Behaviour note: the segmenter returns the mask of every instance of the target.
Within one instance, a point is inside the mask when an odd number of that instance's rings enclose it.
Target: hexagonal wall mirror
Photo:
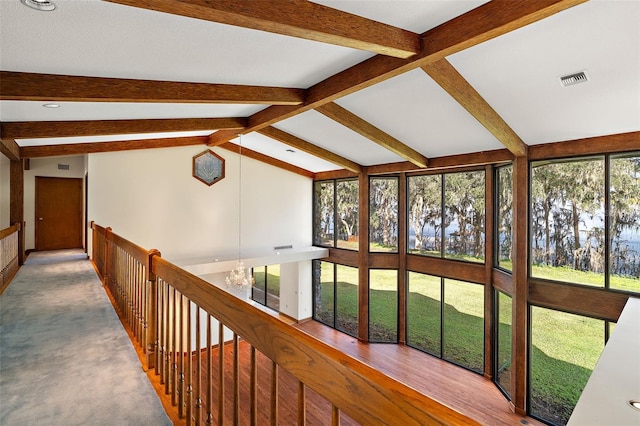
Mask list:
[[[193,157],[193,165],[192,167],[193,177],[210,186],[224,178],[225,174],[225,160],[210,150],[206,150]]]

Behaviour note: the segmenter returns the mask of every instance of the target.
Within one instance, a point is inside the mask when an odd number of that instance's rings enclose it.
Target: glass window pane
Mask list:
[[[357,180],[347,180],[345,181],[338,181],[336,185],[336,194],[338,230],[337,243],[337,247],[352,250],[358,250],[358,237],[359,233],[358,224],[358,205],[359,199],[358,190],[359,186]]]
[[[511,379],[511,364],[512,360],[511,351],[512,307],[512,298],[504,293],[498,291],[497,306],[497,312],[498,320],[496,321],[497,327],[497,331],[496,335],[497,341],[497,352],[496,381],[505,392],[511,397],[512,392]]]
[[[369,340],[372,342],[381,342],[398,343],[398,270],[370,270],[369,275]]]
[[[266,281],[267,296],[266,297],[266,306],[267,306],[279,312],[280,292],[280,267],[279,263],[274,265],[270,265],[266,267],[267,274]]]
[[[552,162],[536,163],[532,164],[531,193],[532,202],[531,209],[531,274],[535,277],[604,287],[604,159],[583,159],[568,162]]]
[[[358,336],[358,268],[355,268],[341,265],[337,265],[336,272],[336,314],[335,321],[336,329],[340,330],[353,336]]]
[[[497,168],[497,182],[498,186],[497,191],[498,200],[497,205],[497,218],[498,222],[497,227],[497,257],[496,264],[501,268],[512,271],[512,259],[511,255],[512,245],[512,208],[513,196],[512,165]]]
[[[334,181],[314,182],[314,244],[324,246],[334,246],[334,219],[335,215],[334,196]]]
[[[610,186],[609,190],[610,200],[609,216],[610,242],[610,257],[609,261],[610,281],[610,288],[628,291],[640,292],[640,159],[640,155],[614,158],[610,159]]]
[[[452,173],[444,175],[445,201],[444,213],[445,237],[445,257],[474,262],[484,262],[484,243],[485,191],[485,171],[475,171],[474,172]]]
[[[424,274],[409,272],[408,277],[408,285],[409,291],[407,305],[407,344],[411,346],[441,358],[441,278]]]
[[[444,279],[444,286],[443,358],[472,370],[479,372],[483,372],[484,346],[484,286],[450,279]]]
[[[565,425],[568,420],[587,381],[604,347],[604,321],[538,307],[531,307],[530,387],[530,408],[531,414],[558,425]]]
[[[370,219],[369,223],[370,241],[370,251],[375,252],[397,252],[398,248],[398,178],[371,178],[370,183]]]
[[[334,320],[334,264],[332,263],[313,260],[313,267],[314,303],[314,319],[332,327],[335,327]]]
[[[427,175],[425,176],[412,176],[408,178],[408,248],[409,253],[426,255],[441,256],[442,198],[442,175]]]
[[[252,298],[255,301],[263,305],[266,305],[265,281],[266,277],[265,269],[264,265],[259,267],[254,267],[252,270],[253,275]]]

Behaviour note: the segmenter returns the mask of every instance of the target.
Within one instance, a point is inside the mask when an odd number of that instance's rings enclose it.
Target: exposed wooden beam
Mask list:
[[[0,139],[0,153],[6,156],[10,160],[15,161],[20,159],[20,148],[17,144],[13,138],[9,138],[4,135],[1,128],[0,130],[0,135],[2,135],[2,139]]]
[[[259,133],[310,154],[330,162],[353,172],[358,173],[362,172],[362,166],[352,161],[302,139],[279,129],[270,126],[258,131]]]
[[[243,133],[249,133],[310,110],[360,90],[443,58],[450,55],[553,15],[576,5],[586,2],[588,0],[543,0],[529,1],[493,0],[422,34],[423,48],[420,53],[408,59],[401,59],[378,55],[353,66],[318,83],[307,90],[306,102],[298,106],[274,105],[256,113],[249,118],[249,125]],[[215,143],[223,143],[222,135],[218,135]]]
[[[640,131],[586,138],[574,140],[535,145],[529,146],[529,156],[530,160],[537,160],[557,158],[572,156],[579,154],[588,155],[640,150]]]
[[[244,147],[242,147],[241,152],[242,155],[265,163],[299,175],[313,179],[315,177],[315,173],[263,154]],[[224,143],[218,147],[240,154],[240,148],[238,145],[231,143]]]
[[[208,139],[207,135],[196,137],[149,139],[122,141],[68,144],[37,146],[29,146],[21,147],[20,151],[23,158],[32,158],[75,155],[143,149],[163,148],[196,145],[205,145]]]
[[[367,138],[403,158],[420,167],[426,168],[428,163],[427,158],[415,150],[354,114],[337,104],[332,102],[319,106],[316,110],[326,116]]]
[[[243,132],[231,130],[220,130],[210,135],[208,140],[207,145],[212,146],[218,146],[227,142],[237,137],[240,133],[245,134],[250,132],[243,131]]]
[[[307,1],[291,0],[271,0],[267,3],[259,0],[248,1],[226,0],[156,0],[152,1],[142,0],[106,0],[111,2],[126,5],[226,24],[343,46],[401,58],[406,58],[416,54],[420,49],[420,36],[415,33],[332,8]]]
[[[0,123],[0,131],[9,138],[16,139],[85,136],[108,135],[139,133],[151,133],[227,129],[243,129],[246,125],[246,119],[242,118],[189,118],[187,119],[154,119],[120,120],[70,121],[52,121],[6,122]]]
[[[488,130],[511,152],[516,156],[522,156],[527,154],[527,146],[502,118],[471,85],[444,57],[443,59],[433,62],[422,67],[425,72]]]
[[[91,102],[138,102],[161,103],[215,103],[293,105],[301,104],[305,98],[305,91],[301,89],[289,88],[199,83],[91,77],[0,71],[0,100],[32,100]]]

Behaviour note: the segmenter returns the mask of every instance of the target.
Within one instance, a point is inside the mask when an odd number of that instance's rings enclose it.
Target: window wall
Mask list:
[[[370,213],[369,226],[369,239],[371,252],[398,252],[398,177],[372,177],[370,180],[370,200],[369,209]]]
[[[319,261],[313,261],[313,297],[314,301],[313,312],[313,318],[336,329],[357,337],[358,333],[358,269],[329,262]]]
[[[512,271],[512,242],[513,238],[512,231],[513,207],[513,189],[512,166],[509,165],[496,168],[496,217],[497,221],[496,228],[496,249],[497,253],[496,258],[495,265],[505,270]]]
[[[279,311],[280,303],[280,264],[276,265],[268,265],[260,267],[256,267],[252,268],[252,272],[254,281],[252,288],[252,292],[251,299],[274,310]]]
[[[408,245],[407,249],[409,253],[475,262],[484,262],[485,228],[485,171],[475,171],[430,175],[412,176],[408,178]]]
[[[418,349],[477,372],[483,372],[484,350],[484,303],[483,286],[467,282],[442,278],[418,273],[408,272],[407,338],[407,344]]]
[[[358,181],[354,179],[338,180],[319,181],[314,183],[314,209],[313,240],[315,245],[327,247],[335,247],[352,250],[358,250],[359,221],[358,198]]]
[[[531,276],[546,279],[636,292],[640,291],[640,202],[640,154],[606,156],[547,162],[532,163],[531,182]]]
[[[388,270],[372,269],[369,273],[369,339],[371,342],[388,343],[398,343],[398,270]]]

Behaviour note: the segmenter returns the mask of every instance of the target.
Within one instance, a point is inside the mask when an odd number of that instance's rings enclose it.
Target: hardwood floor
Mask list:
[[[386,344],[365,344],[350,336],[330,328],[316,321],[307,321],[295,326],[296,327],[353,357],[400,381],[483,424],[490,425],[545,425],[534,419],[513,413],[507,400],[492,382],[484,377],[404,345]]]

